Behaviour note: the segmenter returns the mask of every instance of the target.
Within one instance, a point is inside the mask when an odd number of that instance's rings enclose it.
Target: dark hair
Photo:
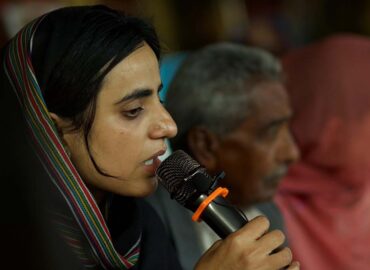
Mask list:
[[[151,24],[139,18],[128,16],[104,6],[92,6],[90,7],[71,7],[58,10],[46,15],[41,22],[37,30],[33,45],[32,57],[36,62],[35,69],[48,110],[62,117],[72,120],[71,130],[83,129],[88,151],[90,152],[88,144],[88,135],[95,117],[96,99],[105,77],[114,66],[146,42],[154,52],[157,58],[160,59],[160,47],[157,35]],[[47,48],[51,58],[55,58],[52,63],[43,64]],[[98,171],[102,173],[96,165],[90,153],[91,158]],[[49,65],[50,72],[44,67]],[[49,50],[48,45],[54,47]]]
[[[157,36],[153,27],[148,23],[138,18],[127,16],[117,11],[99,5],[100,9],[93,9],[85,15],[72,43],[64,53],[60,59],[55,65],[43,89],[44,93],[44,98],[49,111],[72,120],[75,128],[83,127],[87,134],[93,120],[95,107],[95,99],[101,87],[103,79],[116,64],[126,57],[145,42],[151,47],[158,59],[160,56],[160,48]]]
[[[190,152],[187,146],[187,134],[192,127],[201,125],[205,127],[219,135],[223,135],[238,127],[246,119],[249,108],[249,94],[255,85],[263,81],[282,81],[281,67],[279,61],[269,53],[261,49],[230,43],[220,43],[207,46],[190,55],[180,67],[169,87],[166,99],[166,107],[178,126],[178,135],[170,140],[173,150],[181,149]]]

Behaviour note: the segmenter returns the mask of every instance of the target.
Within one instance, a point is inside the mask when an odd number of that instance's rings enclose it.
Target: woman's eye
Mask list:
[[[158,92],[157,97],[159,101],[163,106],[164,102],[163,96],[162,98]]]
[[[142,107],[140,107],[126,111],[123,112],[123,115],[128,118],[131,119],[133,119],[137,117],[143,109]]]

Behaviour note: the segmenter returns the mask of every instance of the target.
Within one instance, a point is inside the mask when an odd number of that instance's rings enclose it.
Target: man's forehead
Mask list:
[[[290,118],[292,114],[292,109],[290,105],[288,95],[284,86],[281,82],[272,82],[262,82],[256,85],[251,92],[249,97],[250,107],[249,118],[265,122],[273,121],[282,118]]]

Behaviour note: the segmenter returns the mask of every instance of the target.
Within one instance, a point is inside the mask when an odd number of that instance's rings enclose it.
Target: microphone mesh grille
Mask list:
[[[179,150],[172,153],[168,158],[164,160],[158,168],[156,172],[158,178],[161,183],[168,191],[173,199],[177,200],[180,204],[185,205],[186,201],[197,191],[195,185],[190,181],[186,181],[186,178],[192,175],[196,171],[200,168],[201,171],[206,169],[200,167],[202,166],[198,163],[182,150]]]

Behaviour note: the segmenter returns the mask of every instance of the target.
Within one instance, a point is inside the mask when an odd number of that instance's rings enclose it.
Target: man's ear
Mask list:
[[[195,159],[211,173],[215,173],[217,169],[218,165],[217,151],[219,146],[219,140],[217,136],[213,132],[208,129],[204,127],[193,127],[188,133],[187,140],[189,149],[192,153]]]

